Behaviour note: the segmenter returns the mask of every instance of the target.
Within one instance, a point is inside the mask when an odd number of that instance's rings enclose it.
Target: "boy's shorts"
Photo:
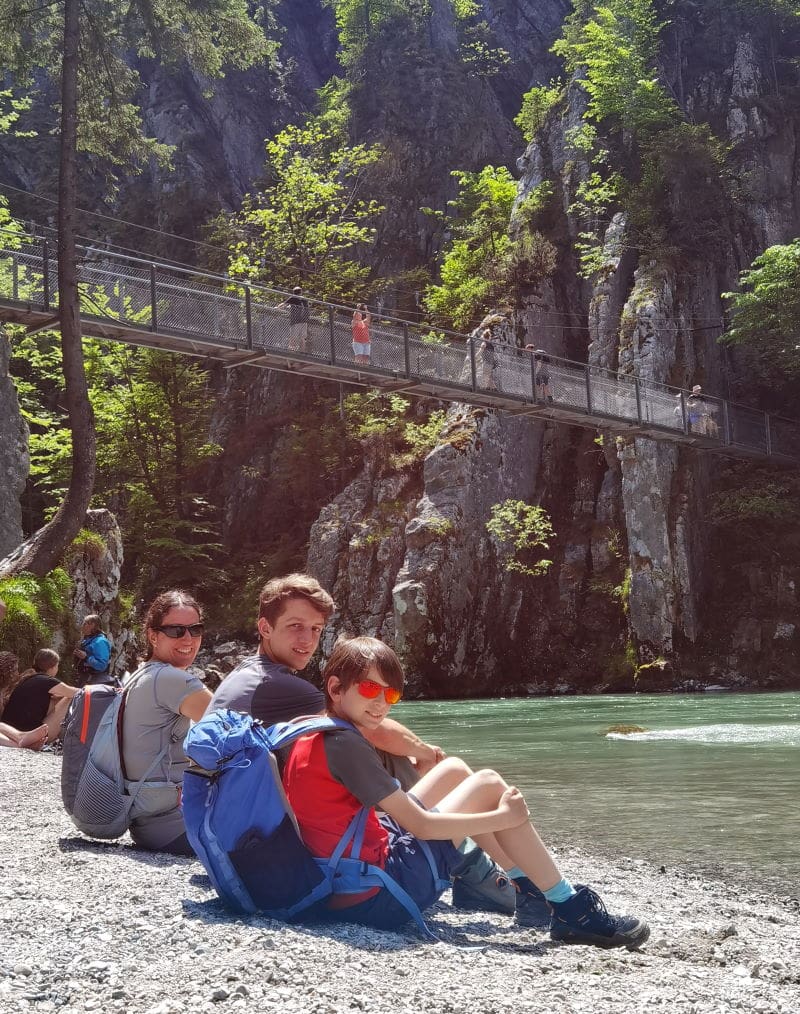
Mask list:
[[[390,836],[385,871],[404,889],[423,911],[439,899],[444,890],[436,887],[429,863],[417,839],[401,829],[389,817],[379,818]],[[396,929],[410,921],[411,916],[402,904],[396,900],[388,889],[383,887],[372,897],[354,906],[330,912],[330,917],[338,920],[361,923],[383,929]],[[448,881],[454,868],[464,861],[464,857],[449,839],[444,841],[430,840],[426,842],[435,861],[440,879]]]
[[[370,357],[371,347],[370,343],[361,343],[353,341],[352,346],[354,355],[359,356],[363,356]]]

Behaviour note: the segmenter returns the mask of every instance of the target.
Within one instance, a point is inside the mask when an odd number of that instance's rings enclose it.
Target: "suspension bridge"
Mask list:
[[[78,247],[82,327],[84,335],[200,357],[228,369],[247,365],[450,402],[462,402],[490,409],[606,431],[619,436],[642,436],[736,456],[791,465],[800,464],[800,422],[704,394],[698,397],[679,388],[547,354],[546,360],[534,353],[494,341],[490,346],[477,338],[381,316],[371,321],[369,362],[357,361],[352,347],[351,309],[303,296],[302,327],[293,326],[287,292],[146,258],[88,246]],[[58,327],[57,253],[51,239],[0,229],[0,320],[25,325],[29,332]]]

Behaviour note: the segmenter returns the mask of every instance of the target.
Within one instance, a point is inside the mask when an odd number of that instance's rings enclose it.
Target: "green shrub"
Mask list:
[[[563,95],[563,84],[559,81],[551,81],[549,86],[542,86],[534,87],[524,94],[521,111],[514,119],[514,123],[520,130],[526,141],[530,143],[544,124],[548,114]]]
[[[26,573],[0,580],[0,598],[5,602],[7,609],[4,619],[0,624],[0,643],[4,649],[18,654],[22,667],[27,665],[38,648],[50,645],[57,630],[68,628],[70,619],[68,608],[69,593],[71,588],[70,578],[64,570],[57,568],[44,578],[38,578]]]
[[[545,574],[553,562],[546,559],[535,559],[535,550],[549,549],[550,540],[555,534],[548,514],[542,507],[528,504],[523,501],[509,499],[492,506],[490,520],[486,522],[486,530],[501,543],[502,566],[505,571],[519,573],[530,576],[539,576]]]

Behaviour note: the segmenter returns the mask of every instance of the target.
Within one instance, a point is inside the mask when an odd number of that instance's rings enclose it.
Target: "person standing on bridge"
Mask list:
[[[371,357],[370,332],[371,316],[365,303],[358,303],[352,321],[352,347],[356,364],[369,365]]]
[[[278,309],[289,308],[289,335],[288,348],[292,351],[296,351],[304,353],[307,351],[307,344],[309,320],[309,302],[302,294],[301,286],[294,286],[292,296],[277,306]]]
[[[498,364],[496,348],[491,330],[487,328],[482,334],[481,355],[483,369],[482,372],[482,386],[488,390],[498,390],[497,377],[497,370]]]

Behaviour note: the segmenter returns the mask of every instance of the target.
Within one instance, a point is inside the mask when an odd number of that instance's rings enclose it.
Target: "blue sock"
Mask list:
[[[557,904],[567,901],[577,893],[572,885],[569,881],[562,877],[558,883],[549,889],[543,892],[546,899],[551,902]]]
[[[507,875],[509,879],[516,880],[525,876],[524,872],[517,866],[516,866],[506,871],[506,875]]]

